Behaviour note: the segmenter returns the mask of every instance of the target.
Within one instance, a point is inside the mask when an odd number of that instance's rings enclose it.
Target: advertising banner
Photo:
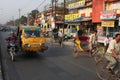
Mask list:
[[[79,1],[74,3],[68,4],[68,9],[72,9],[81,7],[85,6],[85,0],[81,0]]]

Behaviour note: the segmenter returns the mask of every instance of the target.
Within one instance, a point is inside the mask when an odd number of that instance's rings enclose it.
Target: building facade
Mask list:
[[[46,9],[46,10],[42,12],[37,15],[37,25],[40,25],[42,27],[43,31],[44,33],[44,31],[48,31],[50,29],[54,29],[55,27],[59,29],[61,27],[63,27],[64,19],[64,8],[62,7],[57,7],[59,6],[53,7],[55,6],[51,7],[50,5],[50,7]],[[66,11],[67,13],[67,9],[65,9]]]
[[[111,35],[109,36],[114,37],[115,33],[115,32],[119,32],[120,30],[119,26],[120,26],[119,18],[120,16],[120,1],[118,0],[104,0],[104,7],[103,11],[100,12],[100,17],[101,23],[100,28],[97,29],[100,31],[99,36],[99,42],[103,43],[106,35]]]
[[[73,3],[68,4],[67,8],[68,8],[69,11],[67,15],[65,15],[65,21],[68,26],[67,29],[68,27],[68,33],[69,31],[70,35],[75,35],[76,32],[80,29],[82,29],[86,34],[90,33],[90,30],[92,30],[92,0],[80,0],[80,1]]]
[[[120,30],[119,28],[120,24],[120,0],[81,0],[79,1],[74,3],[68,4],[69,14],[67,14],[65,18],[66,22],[70,27],[69,28],[73,27],[72,28],[70,32],[69,30],[70,33],[76,32],[79,29],[86,30],[84,31],[88,33],[88,34],[92,32],[90,31],[97,30],[98,32],[98,37],[99,35],[98,41],[102,43],[103,43],[106,36],[107,35],[109,34],[112,38],[113,37],[115,32],[119,32]]]

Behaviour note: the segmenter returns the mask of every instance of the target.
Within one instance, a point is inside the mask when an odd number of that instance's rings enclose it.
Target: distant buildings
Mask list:
[[[106,36],[108,34],[112,35],[111,36],[115,35],[113,33],[120,30],[119,28],[120,24],[120,0],[81,0],[79,1],[74,3],[70,3],[67,5],[66,6],[67,10],[66,8],[65,22],[66,26],[64,26],[66,28],[68,28],[70,33],[74,33],[78,30],[81,29],[87,33],[88,34],[92,32],[90,31],[97,30],[98,30],[98,35],[101,36]],[[55,7],[48,7],[50,8],[43,12],[44,16],[43,18],[41,15],[42,13],[39,14],[38,20],[38,24],[43,24],[41,25],[46,26],[44,25],[45,23],[47,27],[48,26],[54,28],[55,26],[58,27],[63,27],[63,17],[64,13],[63,15],[64,10],[63,7],[56,7],[56,9],[55,11]],[[101,39],[101,41],[105,40],[101,37],[100,41]],[[50,15],[54,14],[53,15],[53,16]],[[55,15],[56,13],[56,17]]]

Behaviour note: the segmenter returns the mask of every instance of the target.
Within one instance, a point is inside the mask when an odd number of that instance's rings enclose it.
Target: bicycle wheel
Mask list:
[[[118,70],[118,72],[114,75],[116,75],[115,78],[115,80],[120,80],[120,70]]]
[[[108,62],[105,58],[102,58],[101,60],[96,63],[96,68],[97,76],[102,80],[110,80],[111,75],[109,71],[106,69],[106,64],[107,66]]]
[[[10,52],[11,60],[14,61],[15,61],[15,56],[13,52]]]
[[[95,51],[92,55],[96,63],[100,61],[102,58],[104,54],[99,50]],[[93,56],[93,54],[94,54],[94,55]]]
[[[76,58],[78,57],[78,52],[79,52],[76,45],[75,47],[74,45],[73,52],[73,57]]]

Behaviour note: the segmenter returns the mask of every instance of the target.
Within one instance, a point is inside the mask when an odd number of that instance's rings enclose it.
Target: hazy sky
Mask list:
[[[26,17],[27,13],[32,12],[30,11],[35,9],[39,6],[39,8],[39,12],[41,10],[42,11],[43,10],[45,5],[49,4],[51,0],[0,0],[0,23],[4,24],[6,22],[13,19],[14,16],[14,20],[15,19],[19,18],[19,9],[21,9],[21,15],[25,15]],[[42,4],[40,3],[45,2],[40,6],[38,5]]]

